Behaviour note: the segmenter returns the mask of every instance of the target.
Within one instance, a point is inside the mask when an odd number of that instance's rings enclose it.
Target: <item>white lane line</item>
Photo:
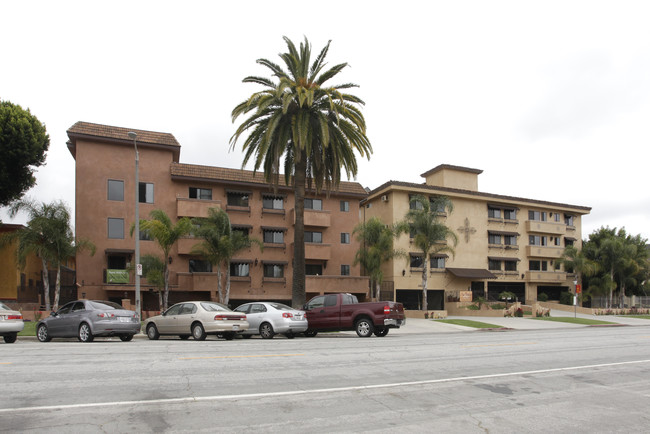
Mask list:
[[[183,403],[230,400],[239,400],[255,398],[262,398],[303,395],[342,392],[423,385],[498,378],[579,370],[637,364],[650,363],[650,359],[643,360],[598,364],[517,372],[458,377],[442,379],[428,380],[360,386],[307,390],[230,395],[223,395],[199,397],[171,398],[149,400],[108,402],[73,404],[0,409],[0,414],[13,412],[36,411],[43,411],[105,407]]]

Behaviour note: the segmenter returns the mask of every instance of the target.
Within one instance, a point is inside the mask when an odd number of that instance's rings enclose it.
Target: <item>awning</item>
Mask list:
[[[445,269],[455,276],[460,278],[481,279],[495,279],[497,278],[494,274],[489,271],[485,269],[465,268],[447,268]]]
[[[135,250],[131,249],[120,249],[112,248],[108,248],[106,249],[105,250],[105,254],[133,254]]]
[[[489,261],[490,260],[501,261],[520,261],[520,259],[515,257],[496,257],[488,256]]]
[[[488,234],[503,235],[515,236],[519,236],[520,234],[516,232],[503,231],[495,230],[488,230]]]

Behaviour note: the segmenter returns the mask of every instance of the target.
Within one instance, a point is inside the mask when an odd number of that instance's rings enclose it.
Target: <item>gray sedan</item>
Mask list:
[[[23,318],[21,312],[13,310],[3,303],[0,303],[0,334],[6,343],[15,343],[18,333],[23,330],[24,326]]]
[[[274,334],[283,334],[288,338],[293,338],[296,333],[301,333],[307,330],[308,324],[304,311],[294,309],[281,303],[273,302],[254,302],[241,305],[235,309],[235,311],[245,313],[250,326],[248,330],[241,334],[245,337],[250,337],[255,334],[259,334],[262,338],[267,339],[273,338]]]
[[[92,342],[95,336],[119,336],[122,341],[130,341],[140,330],[140,323],[135,311],[124,309],[121,305],[108,301],[78,300],[66,304],[48,317],[43,319],[37,324],[36,331],[37,338],[42,342],[49,342],[52,338],[59,337],[65,338],[76,337],[82,342]]]

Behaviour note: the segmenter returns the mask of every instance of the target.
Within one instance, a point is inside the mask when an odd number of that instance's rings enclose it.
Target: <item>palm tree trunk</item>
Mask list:
[[[423,262],[422,286],[423,290],[423,310],[428,310],[427,288],[428,282],[428,261],[426,253]]]
[[[225,300],[224,304],[228,305],[230,293],[230,268],[228,265],[226,268],[226,285],[225,296]]]
[[[50,299],[49,290],[49,274],[48,270],[47,261],[43,258],[41,258],[42,262],[43,274],[43,285],[46,311],[49,312],[51,311]]]
[[[54,297],[53,310],[58,310],[58,308],[60,297],[60,280],[61,268],[60,263],[57,268],[57,272],[55,286],[55,293]]]
[[[609,308],[613,307],[613,290],[615,285],[614,282],[614,271],[612,267],[610,270],[610,285],[608,299]]]
[[[294,237],[293,272],[292,289],[292,307],[300,309],[306,303],[305,278],[305,255],[304,232],[304,205],[305,193],[306,171],[306,156],[303,151],[300,160],[295,164],[294,189],[295,203],[294,208],[295,214]]]
[[[222,287],[222,282],[221,263],[217,263],[217,287],[219,298],[219,302],[223,304],[224,302],[224,297]]]
[[[375,284],[376,292],[376,301],[379,301],[380,299],[380,293],[381,285],[379,281],[380,280],[376,280]]]
[[[164,272],[164,283],[163,304],[163,310],[165,310],[168,308],[169,286],[169,269],[166,263],[168,261],[165,261]]]

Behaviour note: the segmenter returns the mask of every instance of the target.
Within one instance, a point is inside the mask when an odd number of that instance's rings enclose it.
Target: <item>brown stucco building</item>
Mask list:
[[[249,300],[275,300],[287,302],[291,301],[294,212],[293,189],[282,184],[276,189],[264,181],[262,174],[244,170],[179,163],[181,145],[172,134],[78,122],[68,130],[68,147],[76,162],[75,225],[76,236],[92,240],[98,249],[96,255],[79,255],[77,259],[77,279],[80,297],[119,300],[127,298],[134,302],[135,289],[133,272],[128,269],[134,258],[135,239],[129,233],[135,217],[135,158],[134,143],[128,136],[129,131],[136,132],[139,155],[139,211],[141,219],[148,219],[151,210],[162,209],[175,221],[182,217],[205,217],[210,207],[224,209],[229,215],[233,229],[241,230],[264,243],[263,252],[256,246],[239,253],[231,261],[231,304],[236,305]],[[351,292],[363,299],[368,295],[368,280],[353,263],[358,244],[352,237],[353,228],[359,221],[359,204],[368,194],[359,183],[342,181],[337,191],[319,195],[308,189],[305,214],[307,279],[306,284],[307,297],[322,293]],[[189,237],[179,241],[167,259],[171,270],[170,303],[190,299],[217,300],[217,274],[205,260],[190,253],[197,240]],[[144,279],[141,284],[143,310],[158,310],[158,297]],[[156,242],[140,238],[141,254],[163,255]]]

